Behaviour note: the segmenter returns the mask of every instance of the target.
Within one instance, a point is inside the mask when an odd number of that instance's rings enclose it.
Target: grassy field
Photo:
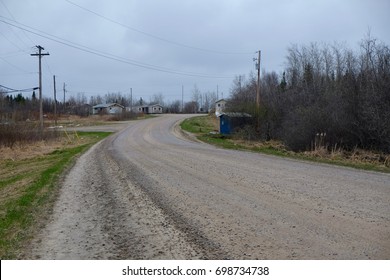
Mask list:
[[[29,145],[10,148],[0,148],[0,259],[16,259],[23,258],[23,247],[27,245],[39,227],[43,225],[43,221],[49,217],[51,210],[59,189],[57,184],[62,173],[74,162],[75,158],[85,151],[92,145],[110,134],[103,132],[74,133],[62,136],[58,139]]]
[[[181,124],[182,129],[194,134],[200,140],[204,142],[228,149],[245,150],[278,156],[310,161],[350,167],[360,169],[390,173],[390,155],[383,155],[369,151],[358,150],[350,152],[343,151],[339,149],[331,152],[324,149],[320,149],[315,151],[296,153],[287,149],[282,143],[275,141],[259,142],[261,141],[246,141],[233,136],[227,136],[218,134],[218,121],[214,115],[205,116],[195,117],[184,120]]]

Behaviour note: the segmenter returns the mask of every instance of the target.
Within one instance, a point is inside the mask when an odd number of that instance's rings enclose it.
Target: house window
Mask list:
[[[221,104],[217,104],[217,105],[219,108]]]

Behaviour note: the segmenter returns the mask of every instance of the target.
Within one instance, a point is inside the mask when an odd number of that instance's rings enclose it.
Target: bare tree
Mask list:
[[[180,100],[177,100],[173,101],[169,104],[167,106],[167,112],[170,113],[180,113],[181,109],[181,102]]]
[[[217,94],[214,92],[209,91],[203,94],[203,100],[204,110],[207,112],[214,108],[215,104],[215,103],[217,100]]]
[[[150,104],[160,104],[161,106],[165,106],[164,97],[162,93],[157,93],[152,96],[150,100]]]
[[[368,34],[361,42],[359,53],[347,48],[342,44],[336,43],[332,45],[313,43],[305,46],[291,45],[287,52],[285,73],[282,77],[274,73],[264,73],[261,84],[262,92],[262,107],[258,116],[261,124],[258,131],[258,137],[266,139],[281,139],[291,148],[295,150],[303,150],[310,149],[317,133],[326,133],[325,144],[329,147],[336,145],[348,149],[358,147],[378,150],[389,153],[390,149],[390,48]],[[237,77],[233,82],[228,106],[231,110],[242,111],[250,113],[254,103],[255,81],[251,80],[247,81]]]
[[[192,99],[191,97],[192,102],[196,103],[196,107],[198,111],[202,106],[201,102],[202,96],[202,94],[200,90],[196,84],[194,84],[194,86],[192,90]]]
[[[196,101],[193,101],[185,103],[184,108],[184,113],[197,113],[199,110],[199,105]]]

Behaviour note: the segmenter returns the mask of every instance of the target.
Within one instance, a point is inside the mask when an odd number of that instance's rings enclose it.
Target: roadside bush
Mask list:
[[[339,44],[330,45],[314,43],[302,46],[294,45],[288,48],[286,67],[285,71],[281,77],[274,72],[269,73],[263,72],[261,82],[261,114],[255,115],[256,120],[253,126],[258,134],[257,140],[279,140],[295,151],[303,151],[314,150],[317,134],[325,135],[322,140],[322,147],[329,151],[334,147],[339,147],[347,151],[357,148],[390,154],[390,48],[386,45],[368,35],[360,44],[360,51],[354,51]],[[245,112],[253,115],[253,105],[256,99],[256,81],[252,76],[247,82],[240,77],[234,81],[228,108],[234,112]],[[247,128],[243,128],[243,137],[251,137],[246,134]]]
[[[57,130],[44,130],[41,134],[39,127],[31,123],[22,122],[24,123],[14,123],[0,124],[0,146],[13,148],[17,144],[25,144],[32,143],[36,141],[46,140],[53,139],[57,138],[60,134]]]
[[[237,130],[238,131],[234,134],[234,138],[249,141],[253,141],[259,138],[259,135],[254,126],[255,125],[247,125],[242,128]]]
[[[108,121],[118,121],[133,120],[137,118],[137,116],[140,116],[140,114],[135,114],[137,113],[127,111],[123,111],[123,112],[119,114],[109,115]]]

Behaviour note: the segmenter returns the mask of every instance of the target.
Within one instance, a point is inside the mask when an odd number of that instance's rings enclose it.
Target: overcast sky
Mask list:
[[[219,97],[228,97],[234,76],[246,75],[255,70],[253,60],[256,50],[262,50],[262,60],[261,69],[282,73],[288,46],[292,44],[307,44],[311,42],[340,42],[351,48],[358,48],[358,44],[370,28],[373,36],[390,46],[390,0],[384,0],[187,0],[49,0],[0,0],[0,84],[11,88],[22,89],[38,86],[38,58],[29,55],[36,52],[35,45],[40,45],[51,55],[43,57],[43,94],[51,97],[53,93],[53,75],[56,75],[57,92],[62,92],[63,83],[67,83],[68,95],[76,96],[78,92],[84,92],[86,96],[116,92],[128,95],[132,87],[134,98],[148,101],[153,94],[162,93],[167,101],[180,99],[183,84],[185,101],[189,101],[195,83],[202,92],[219,90]]]

